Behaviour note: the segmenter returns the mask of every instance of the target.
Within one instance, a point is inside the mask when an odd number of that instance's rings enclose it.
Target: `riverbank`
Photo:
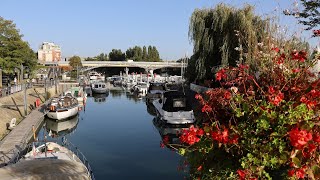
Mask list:
[[[0,112],[1,116],[0,121],[0,140],[4,140],[2,139],[11,131],[7,129],[7,125],[14,118],[16,118],[17,122],[15,123],[18,124],[26,117],[21,116],[21,115],[15,106],[11,106],[9,107],[6,105],[14,105],[12,98],[14,99],[17,105],[23,105],[24,103],[24,92],[20,92],[4,97],[0,98]],[[45,102],[45,88],[43,87],[34,87],[32,88],[27,90],[27,114],[30,114],[32,110],[34,110],[35,106],[35,102],[39,97],[40,95],[41,102]],[[71,87],[71,84],[59,84],[57,88],[57,93],[54,86],[47,88],[47,98],[49,98],[61,93],[67,89]],[[20,106],[18,107],[20,111],[24,116],[24,106]]]

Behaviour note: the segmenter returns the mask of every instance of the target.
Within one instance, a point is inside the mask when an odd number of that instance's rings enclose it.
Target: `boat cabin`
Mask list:
[[[168,91],[164,93],[161,99],[158,101],[161,103],[163,103],[163,105],[162,109],[165,111],[170,112],[187,111],[191,111],[192,109],[192,108],[186,97],[182,92],[176,91]]]

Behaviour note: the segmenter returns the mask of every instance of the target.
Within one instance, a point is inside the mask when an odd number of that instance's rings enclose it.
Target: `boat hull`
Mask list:
[[[61,120],[69,118],[74,116],[78,114],[78,106],[74,106],[74,107],[61,111],[57,110],[58,111],[50,111],[47,113],[47,117],[51,118],[49,119]]]
[[[100,89],[92,88],[93,93],[104,94],[102,93],[107,93],[108,89]]]

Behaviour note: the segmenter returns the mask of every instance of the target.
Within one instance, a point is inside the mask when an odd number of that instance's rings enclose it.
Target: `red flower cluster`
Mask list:
[[[197,128],[196,129],[193,125],[188,129],[183,130],[181,136],[179,138],[182,143],[185,143],[189,145],[192,145],[200,141],[200,139],[204,134],[204,133],[203,129]]]
[[[216,81],[221,81],[221,80],[226,78],[227,77],[226,72],[226,70],[224,69],[219,70],[216,74]]]
[[[276,63],[280,65],[281,64],[283,64],[285,59],[286,59],[286,57],[284,53],[283,53],[276,59]]]
[[[300,130],[297,128],[293,128],[289,133],[289,137],[291,145],[298,149],[302,149],[307,145],[310,140],[312,140],[312,134],[308,132],[305,130]]]
[[[208,113],[212,112],[212,109],[209,105],[205,104],[202,108],[202,110],[200,111]]]
[[[271,50],[276,52],[277,53],[281,50],[277,47],[273,48]]]
[[[302,168],[297,169],[299,170],[295,170],[293,169],[288,171],[288,175],[289,177],[293,177],[294,175],[299,179],[303,179],[305,176],[305,168],[304,167]]]
[[[300,102],[301,102],[307,105],[308,108],[310,109],[314,108],[317,104],[317,103],[316,99],[320,97],[320,91],[314,90],[315,89],[311,90],[308,94],[305,95],[307,96],[303,96],[300,98]]]
[[[268,89],[269,96],[268,97],[269,102],[276,106],[278,106],[284,98],[284,94],[280,91],[279,90],[277,91],[273,88],[275,87],[270,86]]]
[[[227,90],[224,94],[224,99],[228,100],[232,98],[230,97],[232,97],[230,92],[228,91]]]
[[[299,52],[295,50],[295,52],[294,50],[291,54],[291,56],[293,60],[297,60],[301,62],[303,62],[307,59],[306,55],[307,57],[307,53],[304,51],[299,51]]]
[[[213,132],[211,132],[211,135],[212,139],[218,141],[219,143],[228,144],[237,144],[238,142],[239,137],[236,135],[235,134],[232,138],[228,137],[231,135],[229,135],[229,131],[228,129],[224,129],[221,133],[221,131]]]
[[[315,36],[320,36],[320,30],[313,30],[314,37]]]

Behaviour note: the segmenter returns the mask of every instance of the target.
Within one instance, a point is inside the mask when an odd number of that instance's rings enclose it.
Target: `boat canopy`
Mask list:
[[[191,111],[192,109],[191,105],[189,104],[187,99],[185,95],[181,92],[177,91],[168,91],[164,93],[163,96],[164,101],[163,110],[169,112],[186,111]]]
[[[165,84],[163,83],[150,83],[149,90],[149,91],[154,90],[165,90]]]

